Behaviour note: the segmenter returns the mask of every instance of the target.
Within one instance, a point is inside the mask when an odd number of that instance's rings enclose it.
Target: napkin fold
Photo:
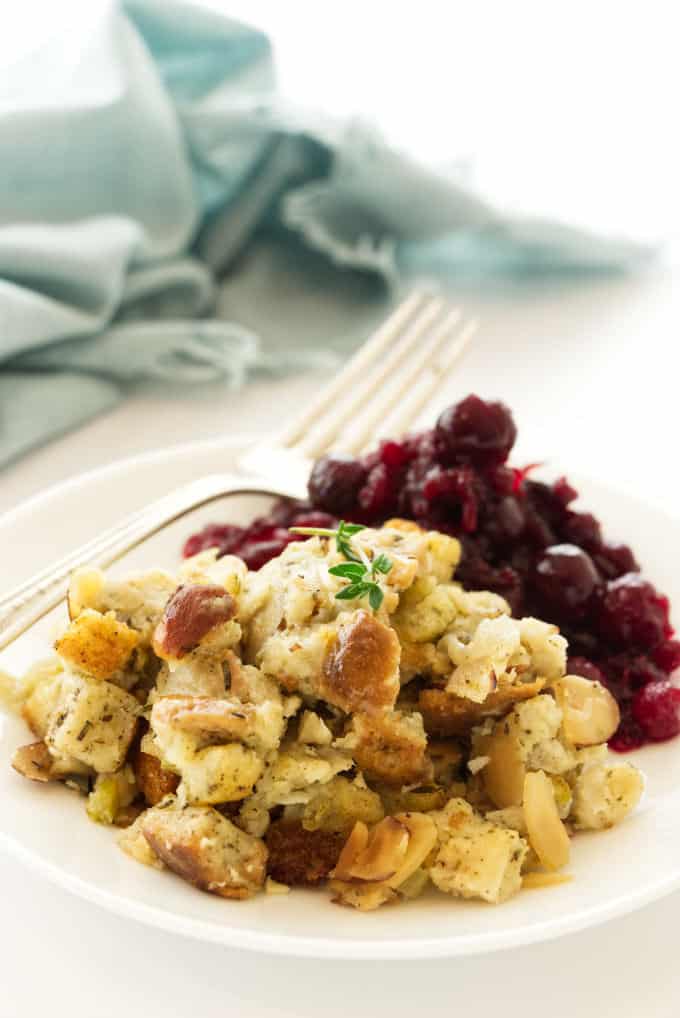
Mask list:
[[[277,95],[270,42],[262,32],[206,10],[171,0],[128,0],[91,12],[81,32],[68,31],[12,68],[0,86],[0,465],[116,404],[132,385],[149,378],[183,386],[223,378],[239,386],[252,368],[285,371],[300,363],[320,362],[359,339],[369,293],[394,294],[416,277],[455,278],[468,274],[623,271],[634,268],[651,254],[646,244],[588,233],[567,225],[511,215],[461,181],[433,170],[390,148],[367,125],[339,123],[290,106]]]

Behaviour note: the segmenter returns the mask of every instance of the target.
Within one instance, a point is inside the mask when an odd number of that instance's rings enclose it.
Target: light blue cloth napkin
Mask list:
[[[0,90],[0,464],[114,405],[134,382],[157,379],[185,386],[225,377],[237,386],[256,365],[279,371],[322,358],[356,339],[372,293],[392,294],[415,276],[454,277],[472,272],[620,271],[636,266],[650,252],[641,244],[594,235],[554,223],[509,216],[455,180],[440,175],[389,149],[365,126],[339,124],[286,107],[276,95],[269,40],[260,32],[199,8],[165,0],[128,0],[105,9],[79,37],[55,38],[44,53],[35,53],[4,75]]]

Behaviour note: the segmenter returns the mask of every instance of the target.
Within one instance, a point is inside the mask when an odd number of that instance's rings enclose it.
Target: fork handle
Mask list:
[[[70,576],[73,570],[84,565],[108,566],[172,523],[198,508],[226,496],[245,494],[300,497],[298,488],[272,490],[271,484],[260,478],[231,474],[218,474],[199,479],[150,504],[143,512],[130,514],[117,525],[101,534],[98,540],[88,542],[34,577],[16,587],[2,598],[0,613],[0,651],[4,649],[60,603],[66,595]]]

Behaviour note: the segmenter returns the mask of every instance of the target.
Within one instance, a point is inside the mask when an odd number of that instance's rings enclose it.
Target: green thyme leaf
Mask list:
[[[385,575],[391,570],[393,563],[383,552],[370,561],[364,549],[357,545],[357,551],[352,547],[351,538],[364,529],[364,525],[352,524],[340,520],[337,530],[321,528],[293,527],[289,528],[292,533],[310,536],[335,537],[337,551],[344,556],[346,561],[330,568],[328,573],[350,581],[334,596],[339,600],[355,600],[368,595],[369,604],[372,610],[379,611],[384,599],[384,592],[374,578],[379,575]]]
[[[383,553],[372,561],[372,572],[386,574],[392,569],[392,563],[388,556]]]
[[[362,563],[346,562],[329,568],[329,573],[333,575],[357,581],[361,580],[365,574],[365,569]]]
[[[368,593],[371,586],[371,584],[363,582],[353,583],[346,586],[335,595],[336,599],[345,600],[353,600],[361,597]]]

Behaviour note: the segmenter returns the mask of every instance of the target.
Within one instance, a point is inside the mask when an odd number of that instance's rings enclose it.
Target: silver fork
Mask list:
[[[36,574],[0,598],[0,650],[5,648],[64,599],[72,570],[84,565],[108,566],[175,521],[198,508],[228,495],[257,493],[277,496],[304,497],[313,459],[331,450],[356,455],[382,437],[400,435],[417,417],[425,402],[463,353],[477,326],[440,296],[421,290],[412,293],[390,316],[311,403],[277,438],[254,445],[241,456],[237,465],[240,472],[208,475],[173,491],[129,516]]]

